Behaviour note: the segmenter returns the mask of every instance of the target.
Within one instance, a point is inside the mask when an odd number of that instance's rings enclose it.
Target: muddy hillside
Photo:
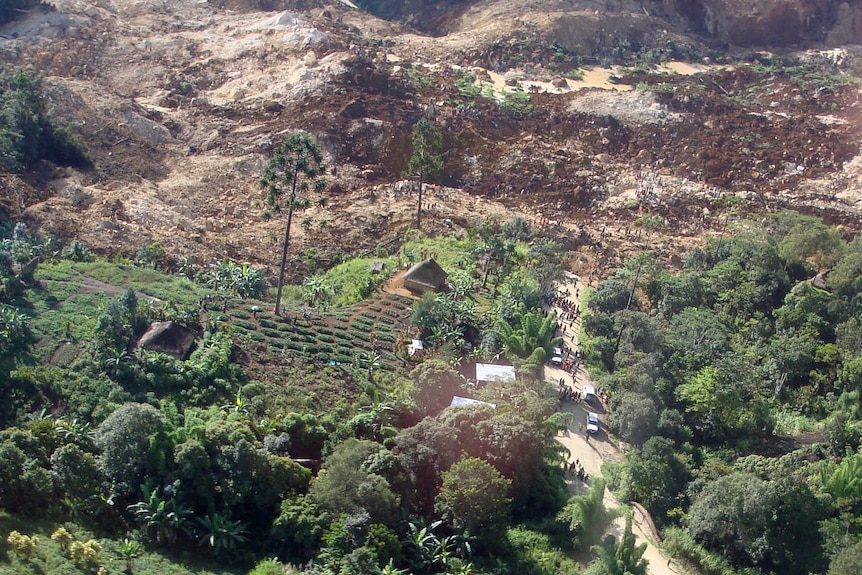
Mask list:
[[[346,0],[296,2],[236,0],[200,1],[58,0],[51,6],[33,9],[0,29],[0,53],[5,64],[42,73],[54,114],[69,121],[94,165],[86,170],[45,164],[33,171],[0,176],[1,214],[63,238],[79,238],[100,252],[132,254],[142,245],[157,240],[169,254],[205,264],[226,257],[272,269],[284,219],[267,211],[258,181],[273,146],[293,130],[306,130],[321,142],[329,169],[326,202],[312,202],[294,228],[296,254],[313,247],[326,257],[376,248],[399,236],[414,221],[416,197],[405,179],[413,124],[429,116],[443,135],[446,152],[444,172],[427,198],[425,227],[442,231],[467,225],[476,217],[521,215],[546,226],[577,251],[576,269],[599,261],[609,268],[641,245],[637,229],[650,228],[650,246],[670,257],[726,224],[730,196],[741,198],[747,214],[790,207],[821,216],[851,233],[860,229],[859,85],[860,53],[844,44],[858,39],[859,3],[776,0],[604,1],[361,2],[376,16]]]

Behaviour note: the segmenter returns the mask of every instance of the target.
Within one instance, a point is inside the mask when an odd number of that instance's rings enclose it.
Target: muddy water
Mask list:
[[[581,70],[583,76],[580,80],[566,79],[566,87],[558,87],[547,81],[532,80],[525,77],[519,80],[520,86],[524,91],[536,90],[543,92],[556,94],[590,88],[618,91],[631,91],[634,86],[616,83],[612,80],[626,72],[624,68],[614,66],[609,68],[602,68],[598,67]],[[707,71],[715,67],[674,61],[665,63],[655,70],[659,73],[686,75],[691,75]],[[491,83],[496,97],[501,97],[506,92],[516,91],[515,87],[507,86],[505,82],[506,77],[496,72],[477,67],[470,67],[470,71],[482,76],[486,75],[492,79]],[[477,81],[477,85],[485,85],[490,83]]]

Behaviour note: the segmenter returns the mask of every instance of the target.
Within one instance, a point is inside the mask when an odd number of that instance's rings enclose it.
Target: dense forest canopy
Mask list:
[[[824,572],[829,561],[858,540],[858,499],[836,486],[847,480],[847,468],[857,460],[860,437],[859,320],[860,238],[844,243],[836,230],[813,218],[783,213],[768,216],[761,227],[752,225],[733,236],[716,239],[686,254],[682,270],[666,270],[652,258],[637,258],[591,292],[584,319],[585,353],[592,373],[611,394],[610,430],[633,447],[622,464],[607,465],[611,488],[647,506],[658,524],[669,527],[676,538],[686,535],[736,566],[778,573]]]

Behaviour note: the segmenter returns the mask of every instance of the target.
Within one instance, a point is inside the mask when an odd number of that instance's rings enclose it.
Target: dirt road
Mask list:
[[[620,449],[610,438],[607,431],[607,408],[601,401],[597,400],[591,404],[570,401],[563,404],[562,411],[573,414],[567,430],[558,434],[557,440],[570,451],[569,461],[578,461],[590,478],[601,476],[601,464],[606,461],[618,461],[623,457]],[[649,562],[647,571],[649,575],[679,575],[685,572],[659,550],[655,535],[650,532],[649,523],[639,511],[635,509],[633,527],[638,543],[648,543],[644,556]],[[544,372],[546,380],[556,382],[563,378],[565,384],[581,392],[584,385],[596,385],[584,369],[578,369],[573,376],[556,367],[546,365]],[[573,350],[577,349],[577,338],[581,322],[567,323],[567,328],[563,336],[565,346]],[[600,422],[600,431],[586,440],[585,425],[587,410],[598,414]],[[589,489],[589,479],[586,483],[567,473],[566,480],[572,494],[586,494]],[[560,286],[561,293],[582,295],[586,284],[572,282]],[[625,528],[625,519],[619,516],[607,531],[619,540]],[[609,509],[618,508],[620,504],[610,491],[606,490],[604,496],[604,506]],[[562,309],[554,308],[560,318]]]

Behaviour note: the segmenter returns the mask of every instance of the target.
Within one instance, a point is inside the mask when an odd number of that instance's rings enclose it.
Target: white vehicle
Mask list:
[[[599,428],[599,422],[597,414],[592,412],[588,412],[586,419],[586,428],[589,433],[594,434],[598,432]]]
[[[583,397],[585,401],[589,403],[593,403],[597,399],[595,387],[588,385],[583,385]]]
[[[553,351],[553,355],[551,359],[551,363],[556,366],[560,366],[562,363],[562,351],[559,347],[555,347]]]

